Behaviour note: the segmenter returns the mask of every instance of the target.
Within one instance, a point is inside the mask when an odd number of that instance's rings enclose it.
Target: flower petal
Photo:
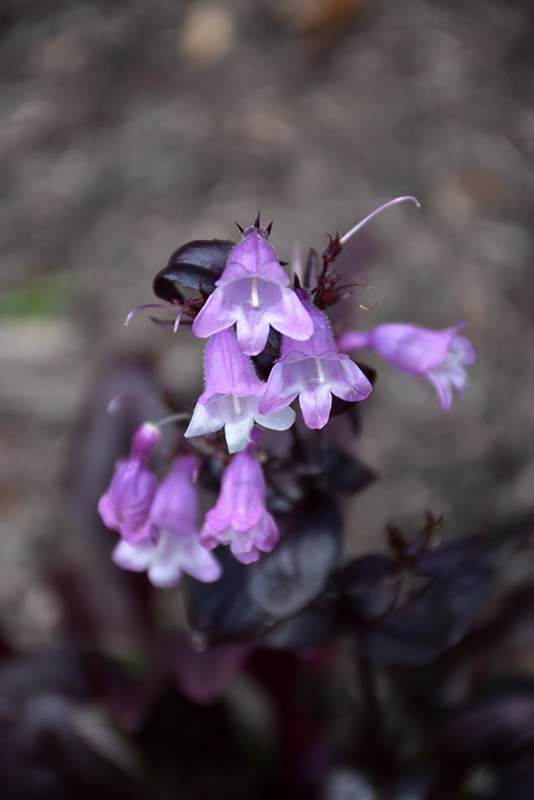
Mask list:
[[[192,331],[194,335],[200,338],[207,338],[232,326],[236,320],[232,313],[232,309],[227,307],[224,302],[224,297],[220,290],[216,289],[209,297],[205,304],[197,315],[192,325]]]
[[[367,398],[372,390],[372,386],[370,382],[359,367],[346,356],[341,356],[337,359],[323,359],[322,362],[326,384],[334,395],[348,402],[358,402]]]
[[[251,361],[242,351],[233,330],[229,329],[215,334],[206,345],[204,357],[205,369],[205,391],[198,400],[202,403],[206,403],[214,393],[222,395],[228,394],[260,396],[263,388],[261,381],[257,376]]]
[[[222,414],[224,410],[215,402],[204,405],[198,402],[195,408],[189,425],[184,434],[185,438],[209,434],[221,429],[226,422]]]
[[[309,340],[314,331],[314,325],[308,309],[302,303],[295,292],[290,289],[284,289],[279,303],[267,314],[271,326],[281,333],[297,341],[304,341]]]
[[[239,346],[243,353],[249,356],[255,356],[262,352],[265,347],[269,333],[269,322],[266,315],[255,314],[251,313],[240,315],[236,322],[237,337]]]
[[[251,441],[251,433],[254,423],[254,418],[251,414],[248,416],[227,421],[225,425],[225,434],[228,450],[230,454],[238,453],[246,448]]]
[[[112,558],[115,564],[124,569],[137,572],[147,571],[149,580],[156,586],[164,588],[176,585],[180,579],[181,573],[185,572],[204,582],[213,582],[221,576],[222,572],[219,562],[200,545],[196,535],[188,536],[177,536],[168,530],[162,530],[158,543],[146,542],[136,545],[131,545],[124,541],[119,542],[113,551]]]
[[[332,395],[329,389],[325,386],[320,384],[311,389],[301,393],[299,396],[299,402],[306,426],[311,429],[322,429],[328,422],[332,404]]]
[[[267,384],[259,401],[258,408],[260,413],[266,415],[277,413],[288,406],[298,395],[301,388],[297,375],[291,364],[281,361],[273,365]]]
[[[183,456],[175,460],[172,471],[158,486],[150,511],[150,517],[157,529],[169,529],[176,535],[188,537],[197,533],[198,502],[196,489],[192,481],[192,474],[197,465],[197,459],[191,456]]]
[[[275,412],[266,414],[255,413],[255,419],[258,424],[270,429],[280,431],[289,429],[293,425],[296,415],[293,409],[291,409],[289,405]]]

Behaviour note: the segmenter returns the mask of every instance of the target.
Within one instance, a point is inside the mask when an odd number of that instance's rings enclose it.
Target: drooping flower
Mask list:
[[[149,540],[133,544],[123,540],[118,543],[112,554],[113,561],[121,568],[138,572],[147,571],[149,579],[157,587],[169,587],[177,584],[183,571],[203,582],[212,582],[220,579],[222,568],[216,558],[199,544],[197,523],[198,505],[197,493],[191,479],[192,473],[196,466],[196,458],[185,456],[175,460],[171,474],[158,486],[150,511],[150,519],[158,531],[157,541]]]
[[[309,301],[305,300],[305,305],[314,325],[313,337],[304,342],[298,342],[291,338],[283,336],[281,358],[274,365],[259,404],[260,411],[265,414],[279,412],[298,396],[305,424],[310,429],[322,429],[328,421],[332,404],[332,394],[351,403],[365,399],[373,388],[358,366],[346,355],[340,354],[334,340],[327,317]],[[303,290],[298,291],[304,296]]]
[[[269,552],[274,548],[279,538],[278,528],[272,516],[266,509],[266,489],[264,475],[261,467],[253,454],[254,446],[252,443],[246,450],[235,455],[223,476],[220,494],[216,506],[207,513],[205,523],[201,530],[199,538],[202,545],[210,550],[221,544],[229,545],[234,556],[244,564],[255,562],[260,556],[260,551]]]
[[[147,541],[132,545],[122,539],[116,546],[112,554],[113,562],[122,569],[137,572],[147,571],[150,582],[156,587],[167,588],[176,585],[184,572],[204,583],[216,582],[222,575],[222,569],[216,558],[201,545],[196,535],[185,537],[175,535],[172,531],[166,529],[161,531],[157,542]]]
[[[467,379],[466,367],[475,363],[477,358],[475,347],[468,338],[457,333],[466,324],[462,322],[456,326],[442,330],[432,330],[409,324],[385,324],[366,332],[349,332],[340,337],[339,344],[340,349],[348,351],[363,348],[374,349],[393,366],[410,375],[427,378],[435,387],[443,409],[449,412],[452,402],[452,387],[455,386],[460,397],[463,392]]]
[[[147,466],[147,460],[158,442],[160,435],[159,428],[151,423],[143,423],[134,434],[130,455],[118,461],[108,490],[100,499],[98,506],[99,513],[104,523],[108,528],[118,531],[125,541],[132,545],[153,539],[158,533],[149,514],[156,490],[157,482],[156,478]]]
[[[186,438],[211,433],[224,428],[229,452],[234,453],[243,450],[251,440],[250,434],[255,422],[265,427],[276,430],[286,430],[294,423],[295,415],[292,409],[285,408],[273,413],[263,414],[258,411],[258,402],[263,390],[264,385],[257,376],[250,360],[240,349],[234,331],[230,329],[215,334],[206,345],[205,356],[205,390],[197,402],[190,424],[185,433]]]
[[[150,511],[150,517],[155,526],[161,530],[170,530],[175,536],[188,537],[198,534],[197,520],[198,516],[198,501],[197,492],[192,480],[192,476],[198,465],[197,459],[191,455],[183,455],[174,461],[171,472],[158,486]]]
[[[289,278],[277,259],[275,251],[267,240],[268,232],[255,226],[245,230],[240,243],[233,249],[222,275],[216,282],[216,287],[195,319],[192,328],[194,334],[201,338],[207,338],[236,324],[239,347],[246,354],[252,356],[263,352],[269,333],[270,325],[278,331],[299,341],[304,341],[312,335],[313,325],[309,315],[296,294],[289,286]]]

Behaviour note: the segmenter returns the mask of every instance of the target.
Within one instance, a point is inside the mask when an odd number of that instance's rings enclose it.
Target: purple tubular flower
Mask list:
[[[195,319],[192,328],[193,332],[197,337],[206,338],[226,329],[236,323],[239,347],[245,354],[253,356],[263,351],[268,337],[270,324],[281,333],[299,341],[305,341],[312,335],[313,325],[309,315],[296,294],[289,286],[289,278],[279,263],[274,250],[267,240],[269,234],[261,228],[251,227],[244,231],[241,242],[235,247],[221,276],[216,282],[217,287]]]
[[[230,329],[215,334],[207,344],[205,352],[205,390],[198,401],[189,426],[185,433],[186,438],[214,432],[224,427],[229,452],[234,453],[243,450],[251,440],[250,434],[255,422],[265,427],[276,430],[286,430],[294,423],[295,415],[292,409],[284,408],[273,413],[263,414],[258,411],[258,402],[263,390],[264,385],[257,376],[250,360],[240,349],[234,331]]]
[[[197,459],[190,455],[184,455],[175,460],[171,472],[158,486],[150,511],[150,517],[156,528],[170,530],[174,535],[182,537],[192,536],[197,534],[198,501],[196,489],[192,481],[192,476],[198,464]]]
[[[466,367],[475,363],[477,358],[476,350],[470,340],[457,332],[466,324],[462,322],[456,326],[442,330],[431,330],[408,324],[385,324],[367,332],[353,332],[343,335],[338,342],[341,350],[352,350],[362,348],[374,349],[393,366],[413,376],[424,377],[431,381],[435,387],[444,410],[449,412],[452,402],[452,386],[456,387],[460,397],[463,392],[467,379]]]
[[[310,429],[322,429],[328,421],[332,404],[332,394],[351,403],[365,399],[371,392],[372,386],[358,366],[346,355],[340,354],[335,343],[327,317],[307,300],[305,304],[315,326],[313,335],[307,342],[298,342],[288,337],[283,337],[281,358],[274,366],[269,377],[266,388],[259,402],[259,411],[265,414],[277,412],[284,408],[298,396],[305,424]]]
[[[199,536],[201,544],[208,549],[212,549],[221,544],[229,545],[234,556],[244,564],[255,562],[260,556],[260,551],[269,552],[274,548],[279,539],[278,528],[273,518],[265,509],[266,487],[262,469],[252,453],[254,445],[250,445],[247,450],[236,455],[224,473],[219,498],[215,507],[206,514],[206,519]]]
[[[138,572],[147,571],[149,579],[156,587],[169,587],[177,584],[183,571],[203,582],[212,582],[218,580],[223,572],[216,558],[199,543],[197,525],[198,500],[191,478],[192,473],[196,467],[196,458],[185,455],[174,462],[172,473],[158,486],[150,512],[150,519],[159,532],[157,541],[149,540],[134,544],[124,541],[119,542],[113,551],[112,558],[115,564],[124,569]]]
[[[98,511],[106,527],[118,531],[125,541],[132,545],[152,539],[158,534],[149,514],[156,490],[157,480],[147,466],[147,460],[159,440],[160,434],[159,429],[151,423],[143,423],[134,434],[130,456],[119,460],[116,465],[114,474],[107,492],[101,497],[98,506]]]

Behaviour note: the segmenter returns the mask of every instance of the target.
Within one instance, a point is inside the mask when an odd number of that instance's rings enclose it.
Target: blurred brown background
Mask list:
[[[39,642],[57,622],[56,601],[40,577],[42,566],[73,550],[73,535],[62,514],[62,486],[74,435],[99,366],[115,354],[140,350],[157,355],[162,378],[178,388],[201,387],[203,346],[184,330],[174,336],[141,314],[125,329],[122,321],[131,308],[153,300],[150,282],[175,248],[192,238],[236,237],[235,221],[249,225],[260,208],[264,222],[274,219],[273,242],[280,258],[290,260],[295,243],[323,250],[327,231],[345,231],[377,206],[400,194],[416,194],[423,208],[404,205],[387,211],[353,244],[352,255],[380,298],[375,311],[354,313],[354,323],[368,327],[389,321],[407,321],[438,328],[467,320],[465,332],[476,343],[480,356],[464,398],[444,415],[430,385],[383,367],[366,411],[359,455],[382,474],[382,480],[358,499],[350,510],[351,547],[360,551],[379,545],[388,520],[414,529],[426,508],[445,515],[447,535],[471,532],[531,509],[534,482],[533,213],[534,207],[534,10],[529,0],[402,0],[135,0],[4,0],[0,10],[1,299],[0,304],[0,623],[18,644]]]

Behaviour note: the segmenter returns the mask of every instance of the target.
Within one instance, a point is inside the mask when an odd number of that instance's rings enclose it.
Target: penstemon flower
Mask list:
[[[358,366],[346,355],[340,354],[334,340],[327,317],[308,300],[304,300],[305,306],[313,322],[314,333],[306,342],[298,342],[288,337],[283,337],[281,358],[273,367],[259,405],[260,411],[265,414],[279,412],[298,396],[305,424],[310,429],[322,429],[328,421],[332,404],[332,394],[350,402],[363,401],[370,393],[373,387]],[[303,300],[306,293],[299,289]]]
[[[224,428],[229,452],[234,453],[243,450],[251,440],[250,434],[255,422],[265,427],[276,430],[286,430],[294,423],[295,413],[290,408],[282,408],[272,413],[259,413],[258,402],[265,386],[259,379],[249,358],[240,350],[233,330],[229,329],[213,335],[206,346],[205,355],[205,390],[199,399],[185,437],[191,437],[211,433]]]
[[[194,320],[192,333],[201,338],[207,338],[236,324],[239,347],[246,354],[252,356],[263,352],[269,333],[270,325],[281,333],[300,341],[308,339],[313,331],[313,325],[309,314],[289,285],[289,278],[277,259],[275,251],[268,241],[269,232],[254,225],[244,231],[241,242],[233,249],[222,275],[216,282],[216,288]]]
[[[218,580],[223,572],[216,558],[199,544],[197,524],[198,505],[197,494],[190,477],[198,462],[192,457],[186,456],[175,460],[171,474],[158,486],[150,511],[150,518],[158,533],[157,541],[149,540],[133,544],[123,540],[118,543],[113,552],[112,557],[115,564],[124,569],[138,572],[147,571],[149,579],[156,587],[168,587],[177,584],[183,571],[203,582],[212,582]]]
[[[477,356],[475,348],[468,338],[457,333],[466,324],[462,322],[457,326],[441,330],[431,330],[408,324],[385,324],[366,332],[348,332],[338,339],[340,349],[348,351],[363,348],[376,350],[382,357],[399,370],[414,376],[427,378],[434,385],[444,411],[449,411],[452,403],[452,387],[455,386],[460,396],[463,392],[467,379],[466,367],[475,363]]]
[[[151,423],[145,423],[139,427],[134,435],[130,454],[128,458],[120,459],[117,463],[114,474],[107,492],[101,497],[98,506],[98,511],[106,527],[118,531],[126,542],[135,544],[156,538],[157,530],[149,514],[156,490],[157,482],[156,478],[147,466],[147,460],[160,438],[159,428]]]
[[[222,576],[222,569],[215,557],[200,544],[197,536],[182,537],[175,535],[169,528],[161,531],[157,542],[142,542],[136,545],[131,545],[123,540],[117,544],[112,554],[112,561],[122,569],[137,572],[146,572],[151,583],[161,589],[177,585],[183,572],[187,574],[206,584],[216,581]]]
[[[229,545],[234,556],[244,564],[255,562],[260,556],[260,551],[269,552],[274,548],[279,538],[278,528],[272,516],[266,509],[266,487],[262,468],[253,454],[255,445],[251,444],[246,450],[235,455],[223,476],[220,494],[216,506],[207,513],[205,523],[200,533],[200,543],[209,550],[220,544]]]

